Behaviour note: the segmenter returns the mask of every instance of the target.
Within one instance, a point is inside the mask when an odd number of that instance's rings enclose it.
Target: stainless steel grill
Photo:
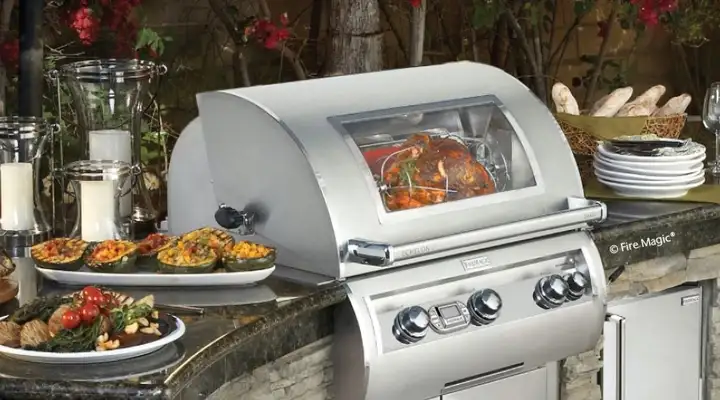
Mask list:
[[[605,280],[600,258],[586,228],[605,218],[605,205],[585,199],[574,159],[560,129],[544,105],[514,78],[490,66],[466,62],[199,94],[200,117],[186,128],[176,146],[169,173],[169,229],[178,233],[217,222],[236,235],[254,232],[256,240],[277,246],[282,275],[311,282],[343,279],[349,299],[338,311],[336,334],[336,384],[339,399],[401,400],[494,398],[531,400],[557,398],[557,360],[593,348],[600,336],[605,312]]]

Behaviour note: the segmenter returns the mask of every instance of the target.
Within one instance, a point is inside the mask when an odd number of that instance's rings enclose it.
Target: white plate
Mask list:
[[[597,148],[598,153],[609,159],[622,161],[639,162],[649,162],[658,163],[684,161],[698,161],[705,156],[705,146],[699,143],[691,142],[690,145],[691,147],[687,149],[688,154],[678,155],[648,156],[644,156],[621,154],[616,153],[608,148],[611,146],[607,143],[599,144]]]
[[[644,175],[667,176],[671,176],[686,175],[690,173],[694,173],[703,168],[703,162],[682,162],[681,165],[674,165],[675,163],[664,163],[660,165],[656,163],[635,163],[621,162],[612,160],[608,160],[596,154],[595,159],[595,163],[599,165],[604,169],[609,169],[615,171],[638,174]],[[669,166],[669,168],[662,168],[662,166]],[[647,165],[640,165],[642,164],[649,164]]]
[[[706,178],[702,177],[699,179],[686,185],[658,186],[630,185],[615,183],[598,178],[599,182],[609,187],[617,194],[625,197],[648,198],[675,198],[684,196],[691,189],[701,186],[704,182]]]
[[[689,180],[697,175],[704,174],[704,167],[702,164],[698,164],[696,169],[689,173],[681,175],[658,175],[624,172],[620,170],[614,170],[602,164],[595,162],[593,166],[596,174],[604,175],[609,178],[622,179],[653,181],[664,181]]]
[[[616,176],[614,172],[607,173],[600,170],[596,169],[595,174],[597,178],[615,183],[632,185],[651,186],[680,186],[693,183],[700,178],[704,177],[704,170],[694,174],[681,176],[682,177],[673,177],[672,179],[656,180],[647,179],[643,176],[639,175],[631,175],[635,178],[620,177]],[[628,176],[632,174],[624,174]]]
[[[159,287],[172,286],[235,286],[248,285],[265,279],[273,273],[275,266],[257,271],[208,273],[200,274],[170,274],[148,273],[101,273],[86,271],[65,271],[40,268],[36,266],[36,270],[45,277],[51,280],[65,284],[80,285],[146,286]]]
[[[651,171],[682,171],[687,172],[705,159],[706,155],[702,153],[701,157],[686,161],[656,162],[647,162],[623,161],[610,159],[597,152],[594,159],[603,162],[612,166],[625,168],[640,169]]]
[[[0,345],[0,353],[8,357],[25,361],[52,364],[82,364],[101,363],[124,360],[137,357],[151,353],[179,339],[184,335],[186,328],[183,322],[177,317],[170,315],[173,318],[176,328],[175,330],[155,341],[141,345],[99,352],[92,351],[88,352],[66,353],[43,352],[13,348]],[[8,318],[10,316],[3,316],[0,320]]]

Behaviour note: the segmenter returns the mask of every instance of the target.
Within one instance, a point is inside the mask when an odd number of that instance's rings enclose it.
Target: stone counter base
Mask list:
[[[626,266],[625,272],[609,287],[608,296],[609,300],[640,296],[645,294],[656,293],[690,282],[696,282],[720,278],[720,244],[694,250],[687,256],[680,254],[663,257]],[[601,388],[598,383],[598,376],[602,368],[602,338],[595,350],[568,358],[562,362],[561,379],[561,400],[602,400]],[[716,295],[711,312],[710,343],[709,354],[712,367],[710,387],[711,391],[710,400],[720,400],[720,299]],[[605,271],[608,276],[614,271]]]
[[[330,392],[330,385],[332,381],[332,364],[330,358],[330,352],[332,341],[332,336],[315,342],[253,371],[225,384],[209,397],[208,400],[332,400],[333,396]]]

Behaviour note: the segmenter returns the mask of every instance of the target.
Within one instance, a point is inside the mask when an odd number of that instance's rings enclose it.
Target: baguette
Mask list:
[[[557,111],[559,113],[563,113],[575,115],[580,115],[578,103],[567,86],[558,82],[553,85],[551,95]]]
[[[664,105],[656,110],[652,115],[660,117],[665,116],[675,115],[684,113],[691,102],[692,97],[688,94],[682,94],[668,100]]]
[[[656,107],[656,104],[660,97],[667,91],[663,85],[657,85],[652,87],[640,95],[630,102],[624,105],[615,116],[621,117],[634,116],[650,116]]]
[[[665,92],[666,88],[662,85],[657,85],[652,87],[643,93],[632,102],[638,104],[643,104],[647,106],[651,106],[656,105],[659,100]]]
[[[597,101],[590,110],[589,115],[597,117],[611,117],[618,113],[618,112],[632,96],[633,91],[633,87],[623,87],[615,90]]]
[[[651,113],[651,109],[649,106],[642,104],[627,104],[621,108],[615,116],[618,117],[626,117],[645,116],[649,116]]]

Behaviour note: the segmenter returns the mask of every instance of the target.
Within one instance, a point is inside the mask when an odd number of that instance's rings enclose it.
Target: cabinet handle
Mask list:
[[[625,334],[625,318],[617,315],[607,314],[604,325],[603,376],[603,400],[625,400]]]

